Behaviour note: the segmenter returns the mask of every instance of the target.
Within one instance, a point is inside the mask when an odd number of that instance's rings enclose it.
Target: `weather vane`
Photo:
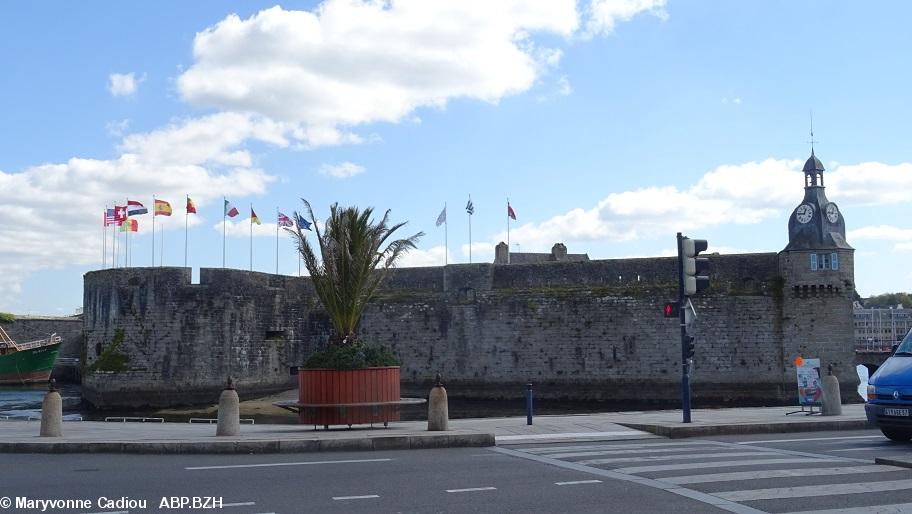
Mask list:
[[[813,113],[812,109],[808,112],[810,112],[810,141],[808,141],[811,145],[812,155],[814,152],[814,143],[817,142],[814,138],[813,125]]]

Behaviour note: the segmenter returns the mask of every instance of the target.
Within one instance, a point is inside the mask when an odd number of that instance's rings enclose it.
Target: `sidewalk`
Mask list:
[[[61,438],[42,438],[38,436],[40,423],[36,421],[0,421],[0,453],[283,453],[346,450],[372,450],[494,446],[558,442],[601,441],[654,438],[662,436],[675,438],[712,435],[861,429],[867,427],[863,404],[843,405],[843,415],[826,417],[800,414],[787,415],[795,407],[697,409],[692,412],[692,423],[683,424],[681,410],[623,412],[535,417],[530,427],[525,417],[465,419],[450,420],[448,432],[428,432],[426,421],[394,422],[388,428],[363,426],[325,430],[299,425],[241,425],[241,434],[236,437],[215,437],[215,424],[112,422],[65,422]]]

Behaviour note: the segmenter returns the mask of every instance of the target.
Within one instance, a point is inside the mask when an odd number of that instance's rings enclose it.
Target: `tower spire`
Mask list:
[[[810,118],[810,139],[809,143],[811,144],[811,155],[814,156],[814,144],[816,141],[814,140],[813,121],[813,110],[811,109],[809,110]]]

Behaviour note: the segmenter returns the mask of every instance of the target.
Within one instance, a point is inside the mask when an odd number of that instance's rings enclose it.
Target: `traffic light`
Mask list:
[[[693,358],[695,353],[695,337],[688,335],[684,335],[684,356],[685,360]]]
[[[679,306],[678,302],[666,302],[664,305],[664,309],[663,311],[664,317],[669,318],[675,318],[679,317]]]
[[[689,296],[708,288],[710,279],[708,275],[709,265],[709,258],[697,256],[708,248],[708,244],[706,240],[694,239],[683,237],[681,246],[682,250],[681,256],[683,273],[684,295]]]

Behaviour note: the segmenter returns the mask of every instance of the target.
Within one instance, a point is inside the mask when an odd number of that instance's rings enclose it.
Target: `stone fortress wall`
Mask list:
[[[534,382],[536,398],[612,401],[674,406],[680,397],[680,339],[677,319],[662,318],[662,305],[678,295],[675,257],[519,264],[467,264],[396,270],[362,317],[360,333],[365,340],[390,346],[401,358],[403,395],[424,396],[436,372],[444,376],[450,396],[468,398],[519,398],[527,381]],[[201,269],[200,284],[191,284],[189,268],[128,268],[90,272],[85,275],[84,302],[85,363],[94,369],[83,377],[83,396],[95,406],[106,408],[212,403],[231,374],[241,394],[250,397],[297,386],[291,370],[327,339],[331,326],[306,278],[224,269]],[[785,253],[710,255],[712,288],[694,299],[698,318],[691,332],[697,337],[692,387],[695,404],[796,404],[794,356],[815,357],[832,366],[843,387],[843,398],[851,398],[857,385],[853,348],[851,255],[843,256],[843,271],[812,276],[844,287],[811,284]]]

